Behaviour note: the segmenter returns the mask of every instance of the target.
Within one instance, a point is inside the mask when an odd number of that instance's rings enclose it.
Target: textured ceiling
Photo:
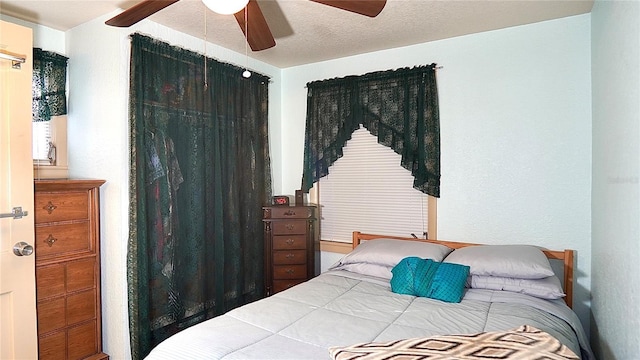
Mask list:
[[[243,54],[248,51],[250,57],[281,68],[447,38],[587,13],[591,11],[593,0],[390,0],[377,18],[369,18],[305,0],[257,0],[276,40],[276,47],[258,52],[253,52],[246,48],[242,32],[232,15],[227,16],[219,15],[207,10],[200,0],[181,0],[149,17],[150,20],[190,35],[204,39],[205,13],[207,25],[207,41]],[[64,31],[100,16],[128,8],[140,1],[102,0],[79,0],[75,1],[57,0],[1,0],[0,12],[21,19]]]

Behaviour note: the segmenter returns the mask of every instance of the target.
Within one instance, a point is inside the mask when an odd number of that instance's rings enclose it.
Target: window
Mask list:
[[[35,164],[44,165],[55,165],[55,157],[51,148],[53,145],[52,130],[51,121],[45,122],[32,122],[33,132],[33,159]]]
[[[322,240],[345,242],[351,242],[352,231],[392,235],[425,237],[428,231],[429,238],[435,238],[435,199],[413,188],[413,175],[400,165],[400,156],[391,149],[378,143],[376,138],[361,126],[352,136],[343,150],[343,157],[337,160],[329,169],[329,174],[321,179],[315,186],[317,201],[320,205],[320,235]]]
[[[60,116],[53,116],[49,122],[32,122],[33,134],[33,147],[34,179],[60,178],[68,178],[67,149],[67,115]],[[52,152],[49,143],[56,147]]]
[[[66,98],[67,66],[67,57],[52,52],[44,51],[38,48],[33,48],[33,57],[32,96],[33,97],[32,112],[33,120],[32,129],[34,172],[34,178],[38,179],[47,178],[64,178],[68,177],[67,160],[67,137],[66,130],[67,114]]]

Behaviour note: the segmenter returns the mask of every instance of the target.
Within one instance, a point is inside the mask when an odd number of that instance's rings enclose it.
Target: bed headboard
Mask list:
[[[564,299],[567,305],[572,309],[573,291],[573,278],[574,256],[574,250],[542,250],[549,260],[559,260],[563,262],[564,291],[566,295]],[[471,246],[483,245],[483,244],[435,240],[421,239],[410,237],[405,237],[362,233],[358,231],[353,231],[353,248],[357,247],[362,240],[368,240],[380,238],[427,242],[432,243],[441,244],[451,248],[456,249]]]

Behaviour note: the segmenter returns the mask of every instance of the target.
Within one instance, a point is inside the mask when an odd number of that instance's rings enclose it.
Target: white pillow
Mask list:
[[[440,262],[453,250],[443,245],[418,241],[387,239],[380,238],[364,241],[352,251],[346,255],[340,260],[329,268],[329,270],[338,270],[343,269],[360,273],[373,271],[377,274],[386,274],[386,270],[389,270],[388,278],[391,278],[390,269],[396,265],[403,259],[407,257],[413,256]],[[366,264],[371,266],[353,265],[355,264]],[[370,273],[365,273],[365,275],[373,275]]]
[[[520,293],[544,299],[558,299],[565,296],[559,279],[555,275],[547,277],[543,279],[526,279],[508,278],[492,276],[472,275],[469,287],[479,289],[502,290]]]
[[[344,270],[355,273],[365,275],[391,280],[392,276],[391,267],[381,265],[365,263],[354,263],[350,264],[345,264],[339,265],[337,264],[331,267],[329,270]]]
[[[525,245],[482,245],[478,246],[470,246],[454,250],[444,261],[470,266],[470,275],[495,276],[508,278],[531,279],[540,279],[555,275],[547,258],[541,250],[535,246]]]

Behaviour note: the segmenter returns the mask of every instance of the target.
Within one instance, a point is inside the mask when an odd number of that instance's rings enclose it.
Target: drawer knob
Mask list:
[[[282,214],[285,216],[294,216],[296,215],[295,211],[291,210],[289,210],[285,212]]]
[[[290,231],[294,229],[294,225],[292,224],[287,224],[285,225],[286,229]]]
[[[294,258],[295,256],[295,254],[291,253],[289,253],[284,256],[288,259]]]
[[[290,238],[285,241],[288,245],[292,245],[294,242],[294,240]]]
[[[295,270],[291,268],[288,268],[284,271],[289,274],[293,274],[295,271]]]
[[[50,246],[48,247],[52,247],[53,245],[58,239],[52,236],[52,234],[49,234],[48,238],[44,241],[46,243]]]
[[[45,210],[50,214],[57,208],[50,200],[43,208]]]

